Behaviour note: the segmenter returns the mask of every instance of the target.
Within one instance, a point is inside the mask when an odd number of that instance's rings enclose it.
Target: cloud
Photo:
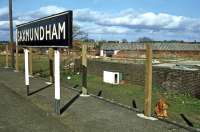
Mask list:
[[[6,7],[2,7],[4,8],[0,8],[0,20],[7,20],[8,18],[8,8]]]
[[[2,7],[4,8],[0,8],[0,16],[7,14],[8,14],[8,7]]]
[[[83,28],[81,29],[88,32],[86,33],[93,34],[125,34],[131,31],[127,28],[115,26],[105,26],[93,24],[88,22],[84,23],[79,22],[79,26]]]
[[[184,16],[180,16],[164,13],[156,13],[152,12],[136,11],[133,9],[126,9],[119,12],[114,12],[116,13],[110,12],[98,11],[92,10],[88,8],[82,9],[74,9],[74,23],[80,25],[83,30],[93,36],[97,34],[117,35],[127,36],[130,38],[136,36],[138,37],[139,35],[148,36],[153,38],[170,39],[170,37],[174,39],[177,36],[178,39],[180,39],[182,34],[182,37],[183,40],[187,38],[200,40],[197,34],[200,33],[200,18],[191,18]],[[14,16],[14,26],[16,25],[46,16],[57,13],[62,12],[67,9],[63,7],[54,6],[50,5],[51,6],[45,6],[35,10],[18,14]],[[9,24],[8,19],[8,9],[9,8],[5,7],[0,9],[0,31],[8,31]]]
[[[18,20],[25,21],[29,21],[40,18],[46,16],[47,16],[61,12],[65,11],[66,9],[64,8],[51,5],[49,6],[42,7],[36,10],[31,11],[26,13],[19,14],[17,17]]]
[[[138,29],[136,30],[147,29],[157,31],[161,30],[176,31],[181,31],[194,30],[199,29],[200,24],[199,19],[195,19],[189,18],[182,16],[177,16],[164,13],[158,13],[158,14],[151,12],[139,13],[132,10],[127,10],[123,11],[118,14],[108,14],[101,12],[94,11],[89,9],[81,9],[76,11],[75,15],[75,19],[81,22],[89,22],[104,26],[112,26],[125,27],[131,29]]]

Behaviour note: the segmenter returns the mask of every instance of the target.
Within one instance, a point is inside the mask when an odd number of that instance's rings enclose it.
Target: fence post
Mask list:
[[[32,76],[33,76],[33,72],[32,61],[33,58],[32,53],[32,48],[30,48],[29,51],[29,75]]]
[[[50,83],[53,83],[54,81],[54,77],[53,73],[54,75],[53,68],[53,56],[54,58],[53,51],[54,51],[53,48],[49,48],[48,54],[49,60],[49,68],[50,72],[49,70],[50,77],[49,80],[50,78]]]
[[[145,94],[144,109],[144,115],[148,117],[152,116],[151,115],[151,109],[152,93],[152,48],[150,44],[146,44],[146,65],[145,80]]]
[[[83,97],[85,95],[87,95],[87,45],[86,44],[82,44],[82,93]]]
[[[16,37],[16,46],[15,44],[16,48],[16,56],[15,60],[16,58],[15,67],[15,71],[18,72],[19,72],[19,62],[18,58],[19,60],[18,53],[18,38]],[[16,35],[17,37],[17,34],[18,30],[16,28]]]
[[[9,64],[9,52],[8,43],[6,46],[6,55],[5,60],[6,58],[5,62],[6,60],[5,64],[6,62],[5,68],[8,68],[9,66],[8,62]]]
[[[16,71],[17,73],[19,70],[19,62],[18,57],[19,59],[18,54],[18,46],[16,44],[16,65],[15,63],[16,67],[15,65]]]

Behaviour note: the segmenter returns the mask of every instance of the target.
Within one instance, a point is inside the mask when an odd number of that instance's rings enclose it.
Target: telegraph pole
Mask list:
[[[13,24],[12,9],[12,0],[9,0],[9,16],[10,30],[10,37],[11,51],[11,65],[13,69],[15,67],[14,56],[14,44],[13,39],[14,41],[13,34]]]

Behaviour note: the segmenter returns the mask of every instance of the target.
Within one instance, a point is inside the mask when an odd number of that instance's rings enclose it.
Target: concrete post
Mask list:
[[[60,50],[56,49],[54,52],[54,77],[55,81],[54,79],[55,94],[55,113],[58,115],[60,115]]]
[[[26,47],[24,50],[25,64],[24,62],[25,66],[25,84],[27,88],[27,96],[29,96],[29,54],[28,56],[29,52],[28,54],[29,51]]]

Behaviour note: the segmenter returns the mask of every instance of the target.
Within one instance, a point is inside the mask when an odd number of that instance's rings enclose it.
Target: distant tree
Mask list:
[[[154,41],[154,40],[148,37],[140,37],[142,38],[138,38],[137,42],[150,42]]]
[[[107,43],[107,41],[105,40],[100,40],[99,43]]]
[[[94,43],[96,41],[93,39],[86,39],[83,41],[88,42]]]
[[[0,44],[0,51],[4,51],[5,50],[5,46],[2,44]]]
[[[88,38],[88,34],[86,32],[82,31],[80,26],[76,25],[74,26],[73,27],[73,39],[76,40],[87,40]]]
[[[108,40],[110,41],[107,41],[107,43],[119,43],[119,41],[112,40]]]
[[[128,43],[127,39],[122,39],[122,43]]]

